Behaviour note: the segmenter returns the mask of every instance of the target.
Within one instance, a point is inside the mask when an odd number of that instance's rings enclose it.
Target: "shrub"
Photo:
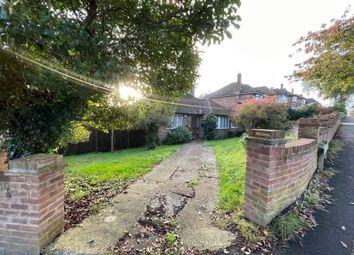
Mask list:
[[[153,123],[150,123],[148,126],[146,138],[146,145],[147,149],[155,149],[158,141],[158,126]]]
[[[166,138],[165,140],[165,144],[171,145],[175,144],[179,144],[186,143],[192,140],[192,134],[187,127],[179,127],[175,129],[168,133]]]
[[[210,115],[205,115],[202,121],[202,125],[204,130],[204,135],[207,140],[212,140],[215,138],[217,125],[217,118],[215,115],[210,114]]]
[[[243,130],[239,129],[235,129],[237,130],[228,131],[228,138],[239,137],[241,137],[243,133]]]
[[[233,110],[233,116],[238,126],[244,130],[248,130],[253,128],[276,129],[284,130],[290,128],[290,121],[288,120],[287,105],[283,104],[277,104],[273,97],[260,100],[253,99],[245,101],[243,104],[236,106]]]
[[[289,120],[297,120],[301,118],[308,118],[313,116],[319,113],[319,110],[317,106],[315,105],[309,105],[311,106],[306,106],[299,109],[293,109],[289,107],[287,111]]]

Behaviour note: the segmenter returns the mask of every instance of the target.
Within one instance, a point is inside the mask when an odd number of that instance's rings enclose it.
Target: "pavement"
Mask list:
[[[326,211],[318,211],[315,216],[319,225],[313,230],[308,232],[300,243],[295,241],[290,243],[290,246],[287,250],[277,253],[283,255],[354,255],[354,249],[353,245],[354,241],[354,117],[349,117],[344,120],[337,133],[337,139],[340,139],[344,143],[343,150],[339,152],[334,160],[334,166],[335,174],[331,179],[329,184],[334,189],[329,193],[335,201],[330,205],[326,206]]]
[[[194,142],[183,146],[169,158],[156,165],[152,170],[130,186],[125,193],[116,196],[111,207],[106,209],[99,214],[87,218],[78,226],[66,231],[47,248],[45,254],[73,254],[77,255],[108,254],[111,247],[128,232],[135,233],[139,225],[139,220],[149,207],[163,208],[166,214],[176,215],[176,219],[181,224],[178,234],[182,242],[188,246],[204,250],[217,250],[230,245],[235,237],[232,233],[213,226],[211,216],[216,205],[218,194],[218,172],[215,157],[210,148],[204,148],[200,142]],[[191,187],[188,182],[199,178],[199,183]]]

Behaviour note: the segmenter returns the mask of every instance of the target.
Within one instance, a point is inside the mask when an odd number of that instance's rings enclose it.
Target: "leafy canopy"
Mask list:
[[[298,51],[304,52],[310,56],[303,62],[296,65],[296,69],[291,78],[296,81],[301,80],[305,81],[308,86],[318,91],[327,98],[349,97],[354,94],[354,77],[353,73],[354,67],[354,25],[354,16],[349,16],[349,8],[341,19],[333,20],[330,26],[322,25],[321,30],[314,32],[310,32],[305,36],[301,37],[294,45],[299,47]]]
[[[23,54],[29,55],[31,59],[40,62],[49,61],[54,69],[67,69],[89,79],[95,79],[112,88],[122,83],[137,88],[145,95],[163,95],[174,96],[184,94],[192,88],[197,77],[197,70],[199,63],[199,53],[196,46],[198,42],[208,43],[222,41],[225,36],[232,36],[227,30],[232,24],[236,26],[240,18],[236,13],[240,0],[213,1],[209,0],[190,1],[114,0],[101,1],[95,0],[76,1],[72,0],[50,1],[34,1],[30,0],[16,1],[8,0],[6,6],[7,17],[0,17],[0,49],[1,59],[0,76],[1,82],[0,93],[1,97],[0,106],[0,133],[5,134],[8,146],[15,156],[31,153],[46,152],[58,146],[64,134],[73,128],[73,124],[83,120],[102,129],[129,129],[142,115],[138,114],[135,106],[124,105],[120,102],[112,104],[107,95],[79,86],[71,80],[54,73],[29,64],[22,59],[2,51],[8,49]]]

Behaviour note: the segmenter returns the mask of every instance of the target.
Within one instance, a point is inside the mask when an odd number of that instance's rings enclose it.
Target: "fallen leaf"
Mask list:
[[[342,230],[346,230],[346,227],[344,226],[342,226]]]
[[[354,205],[354,202],[352,202],[348,204],[353,205]]]
[[[224,254],[229,254],[230,252],[226,249],[224,249],[223,253],[224,251]]]
[[[346,244],[342,241],[339,242],[341,243],[343,247],[347,248],[347,244]]]

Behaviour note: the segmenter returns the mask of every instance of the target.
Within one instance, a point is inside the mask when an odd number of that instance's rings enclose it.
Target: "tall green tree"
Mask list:
[[[231,37],[227,29],[232,25],[238,26],[239,16],[235,13],[240,5],[240,0],[159,1],[147,0],[77,0],[40,1],[24,0],[20,1],[8,0],[6,4],[6,16],[0,18],[0,48],[10,51],[0,53],[7,58],[2,58],[0,95],[5,95],[0,103],[0,114],[6,113],[0,121],[1,133],[6,133],[7,140],[16,154],[45,152],[57,146],[61,135],[69,129],[69,124],[86,117],[91,123],[96,121],[99,127],[123,129],[129,128],[135,120],[134,111],[120,103],[113,105],[104,99],[108,96],[96,91],[78,86],[76,82],[60,75],[29,64],[19,57],[7,53],[15,52],[29,56],[31,60],[43,63],[49,62],[52,70],[70,70],[83,77],[96,80],[108,87],[113,88],[123,83],[138,89],[144,94],[176,96],[183,94],[190,90],[195,83],[199,61],[199,53],[196,46],[198,42],[209,43],[222,41],[225,35]],[[32,141],[21,142],[26,137]],[[42,139],[33,138],[34,133]],[[38,119],[30,116],[38,114]],[[31,132],[26,131],[30,125]],[[105,120],[112,123],[108,126]],[[43,132],[46,128],[51,132]],[[10,76],[8,69],[13,71]]]
[[[354,22],[354,16],[350,15],[349,8],[340,19],[333,20],[328,28],[324,23],[319,31],[311,32],[301,38],[293,45],[299,47],[297,51],[304,52],[309,57],[303,62],[296,65],[296,69],[291,78],[296,81],[300,80],[304,81],[307,86],[318,91],[327,98],[347,98],[354,93]]]

